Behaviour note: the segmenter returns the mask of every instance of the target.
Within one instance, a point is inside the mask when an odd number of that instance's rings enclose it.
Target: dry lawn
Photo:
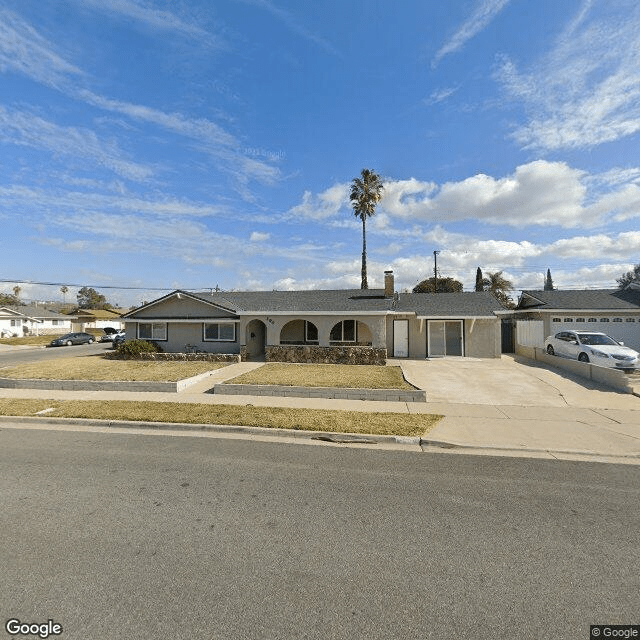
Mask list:
[[[383,435],[419,436],[425,435],[438,423],[442,416],[429,414],[358,412],[338,410],[295,409],[228,405],[114,401],[71,401],[0,399],[0,415],[19,415],[32,416],[44,409],[55,409],[46,413],[46,417],[55,417],[175,423],[235,425],[263,427],[269,428]]]
[[[229,384],[243,384],[350,388],[387,389],[413,390],[415,388],[405,381],[400,366],[312,364],[268,363],[261,367],[225,382]]]
[[[227,363],[209,362],[170,361],[166,362],[115,360],[106,359],[101,355],[62,358],[0,369],[0,377],[26,379],[124,381],[176,381],[194,376],[226,366]]]

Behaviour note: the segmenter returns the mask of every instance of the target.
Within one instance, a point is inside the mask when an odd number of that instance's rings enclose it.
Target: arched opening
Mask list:
[[[315,324],[309,321],[298,319],[289,321],[281,328],[279,344],[284,345],[317,345],[319,341],[318,338],[318,330]]]
[[[336,323],[331,330],[330,335],[330,345],[355,345],[372,346],[372,333],[369,327],[366,323],[352,319],[345,319]]]
[[[261,320],[255,319],[247,323],[246,332],[246,344],[247,354],[249,358],[257,358],[263,356],[265,353],[266,339],[266,325]]]

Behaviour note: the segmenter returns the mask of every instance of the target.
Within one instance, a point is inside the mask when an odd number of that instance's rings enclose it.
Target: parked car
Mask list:
[[[68,346],[80,344],[91,344],[95,341],[95,337],[89,333],[81,332],[77,332],[73,333],[69,333],[62,336],[51,341],[50,346]]]
[[[126,335],[124,331],[122,331],[117,334],[114,337],[112,341],[112,347],[115,349],[121,344],[125,342],[126,338]]]
[[[548,354],[577,359],[583,362],[590,362],[597,365],[613,368],[626,369],[634,369],[640,366],[640,354],[634,350],[617,341],[604,333],[587,331],[563,331],[549,337],[545,341],[545,348]]]
[[[120,335],[120,334],[124,335],[124,331],[120,330],[110,327],[105,327],[103,330],[105,334],[101,336],[99,340],[101,342],[112,342],[116,336]]]

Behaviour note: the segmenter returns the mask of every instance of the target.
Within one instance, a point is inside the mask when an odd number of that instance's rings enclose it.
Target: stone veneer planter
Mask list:
[[[230,384],[214,384],[213,390],[214,394],[292,397],[362,400],[410,402],[426,402],[426,392],[422,390],[376,389],[340,388],[326,387],[309,387],[270,385]]]
[[[387,350],[383,348],[375,348],[367,346],[331,346],[327,347],[312,345],[272,345],[265,348],[265,358],[267,362],[315,363],[320,364],[345,364],[368,365],[384,365],[387,357]]]
[[[106,359],[125,360],[160,361],[195,361],[218,362],[241,362],[240,354],[204,353],[142,353],[134,357],[123,356],[114,352],[105,354]]]

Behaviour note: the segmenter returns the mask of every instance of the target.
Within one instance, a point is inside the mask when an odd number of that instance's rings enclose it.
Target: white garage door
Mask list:
[[[628,346],[636,350],[640,351],[640,317],[629,318],[631,317],[609,315],[607,316],[602,315],[598,316],[555,316],[551,322],[551,333],[552,335],[560,331],[573,330],[595,331],[604,333],[612,337],[617,340],[622,341]],[[589,321],[590,318],[595,318],[597,321]]]

